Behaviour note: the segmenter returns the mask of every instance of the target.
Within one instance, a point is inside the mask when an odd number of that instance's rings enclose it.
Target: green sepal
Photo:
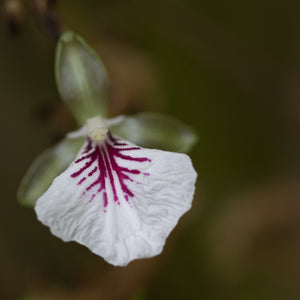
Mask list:
[[[197,135],[194,130],[190,127],[175,119],[165,115],[156,113],[140,113],[132,116],[125,116],[118,122],[110,126],[111,131],[117,135],[140,146],[148,148],[155,148],[168,151],[188,153],[197,141]]]
[[[77,138],[68,138],[66,137],[59,143],[53,147],[48,149],[39,155],[34,161],[23,178],[17,192],[18,201],[23,205],[33,207],[38,199],[49,187],[54,179],[66,169],[76,157],[85,140],[83,137]]]
[[[108,100],[108,95],[109,81],[106,69],[98,56],[95,52],[85,41],[81,36],[71,31],[66,31],[61,36],[57,44],[55,60],[55,77],[58,90],[61,97],[69,108],[80,125],[83,125],[87,119],[99,114],[103,117],[107,116]]]

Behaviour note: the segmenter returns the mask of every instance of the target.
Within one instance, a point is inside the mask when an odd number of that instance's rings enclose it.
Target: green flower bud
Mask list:
[[[103,117],[107,115],[108,89],[109,82],[106,69],[97,55],[80,36],[75,33],[70,31],[66,31],[61,36],[57,45],[55,61],[55,75],[58,90],[62,99],[67,105],[80,125],[83,125],[87,119],[99,114]]]

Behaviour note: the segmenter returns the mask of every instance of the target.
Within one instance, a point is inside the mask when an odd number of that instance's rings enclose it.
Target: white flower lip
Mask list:
[[[124,266],[134,259],[150,257],[160,254],[168,236],[184,213],[190,209],[195,188],[195,183],[197,175],[188,156],[184,154],[141,148],[131,143],[115,137],[108,133],[101,144],[89,139],[81,149],[75,161],[59,176],[55,179],[49,189],[38,199],[35,208],[38,218],[42,223],[49,227],[52,233],[65,241],[75,241],[87,247],[93,252],[101,256],[108,262],[117,266]]]

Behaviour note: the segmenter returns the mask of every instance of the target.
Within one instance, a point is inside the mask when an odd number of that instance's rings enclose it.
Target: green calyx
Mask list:
[[[72,112],[79,125],[83,125],[87,119],[92,117],[96,114],[100,114],[104,118],[107,114],[109,81],[106,69],[98,56],[95,52],[86,42],[81,36],[71,31],[66,31],[61,36],[57,44],[55,60],[55,77],[58,90],[62,99]]]

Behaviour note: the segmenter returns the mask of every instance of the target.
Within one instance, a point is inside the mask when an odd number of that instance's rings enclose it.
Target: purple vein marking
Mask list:
[[[84,178],[81,178],[79,182],[78,181],[77,185],[80,185],[82,182],[86,180],[86,177],[82,177]]]
[[[148,176],[151,174],[147,173],[143,173],[137,169],[131,169],[118,165],[116,158],[128,161],[132,161],[141,163],[146,162],[152,162],[148,157],[136,157],[121,153],[124,151],[140,150],[142,148],[136,147],[132,147],[126,143],[120,142],[109,133],[107,139],[100,145],[98,145],[88,138],[88,143],[83,152],[83,156],[75,161],[76,164],[80,162],[85,162],[85,164],[75,172],[71,174],[71,178],[81,177],[77,184],[80,185],[86,181],[87,177],[97,176],[95,180],[90,185],[86,187],[83,196],[88,191],[95,187],[97,187],[96,193],[93,193],[89,201],[90,203],[95,198],[97,193],[103,192],[103,202],[104,212],[106,212],[106,208],[108,205],[109,201],[106,190],[106,184],[109,183],[113,194],[113,200],[120,206],[120,200],[118,196],[115,179],[117,179],[124,195],[125,201],[130,204],[129,197],[133,199],[134,195],[133,192],[129,189],[126,183],[126,180],[134,182],[131,176],[141,174]],[[96,166],[92,167],[92,166],[96,161]],[[86,175],[82,174],[86,171],[87,173]],[[135,183],[140,184],[140,181]]]

